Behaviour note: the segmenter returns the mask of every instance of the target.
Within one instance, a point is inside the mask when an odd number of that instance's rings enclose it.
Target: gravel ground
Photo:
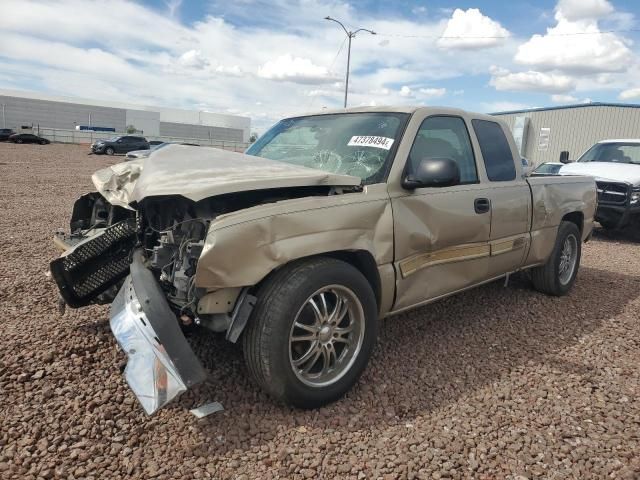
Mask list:
[[[0,310],[3,314],[0,341],[0,478],[334,478],[598,478],[640,478],[640,330],[638,323],[640,304],[640,244],[600,233],[584,247],[582,267],[574,290],[567,298],[551,298],[531,291],[525,278],[513,278],[508,288],[497,282],[383,322],[374,357],[358,385],[342,401],[315,411],[300,411],[275,404],[248,381],[240,349],[211,334],[202,334],[193,339],[211,374],[208,381],[150,419],[145,416],[119,373],[125,361],[109,331],[107,307],[68,310],[62,318],[56,310],[56,288],[46,275],[49,261],[57,255],[51,243],[52,232],[67,225],[73,199],[90,189],[89,174],[115,159],[86,155],[87,147],[55,145],[39,146],[0,144],[0,226],[3,257],[0,269]],[[186,410],[208,400],[222,401],[226,411],[198,420]]]

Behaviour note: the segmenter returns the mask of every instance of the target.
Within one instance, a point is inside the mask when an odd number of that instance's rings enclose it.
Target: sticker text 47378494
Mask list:
[[[348,143],[348,146],[362,146],[378,148],[386,150],[390,150],[391,147],[394,141],[394,139],[386,137],[376,136],[353,136]]]

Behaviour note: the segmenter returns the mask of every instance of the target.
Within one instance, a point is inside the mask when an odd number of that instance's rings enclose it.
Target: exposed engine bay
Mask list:
[[[75,308],[91,304],[107,304],[113,301],[129,271],[132,251],[136,248],[143,248],[146,265],[153,272],[175,313],[181,317],[195,319],[198,301],[206,292],[195,285],[195,275],[198,262],[210,224],[217,216],[262,204],[300,197],[333,195],[340,192],[333,187],[313,186],[231,193],[195,202],[180,196],[150,197],[143,200],[134,210],[112,205],[99,193],[86,194],[76,201],[70,223],[71,235],[57,234],[57,243],[73,249],[51,263],[51,271],[66,304]]]

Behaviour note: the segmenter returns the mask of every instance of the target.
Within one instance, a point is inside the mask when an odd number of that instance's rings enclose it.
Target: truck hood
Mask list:
[[[602,180],[628,183],[634,185],[640,185],[640,165],[610,162],[575,162],[562,166],[558,174],[565,175],[586,175],[594,177],[599,180]]]
[[[172,145],[150,154],[147,158],[125,162],[100,170],[93,174],[92,180],[98,191],[112,204],[131,209],[131,205],[151,196],[179,195],[194,201],[223,194],[245,191],[278,188],[310,186],[355,186],[361,184],[361,179],[353,176],[336,174],[258,157],[206,147],[198,147],[179,145]]]

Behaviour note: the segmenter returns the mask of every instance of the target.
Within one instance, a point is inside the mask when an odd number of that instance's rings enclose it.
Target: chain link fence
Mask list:
[[[95,141],[109,139],[115,136],[127,134],[112,132],[81,131],[70,129],[60,129],[41,127],[33,127],[34,133],[51,141],[58,143],[81,144],[89,145]],[[237,152],[244,152],[251,143],[211,139],[159,136],[143,136],[149,141],[155,140],[164,142],[187,143],[195,144],[203,146],[209,146]]]

